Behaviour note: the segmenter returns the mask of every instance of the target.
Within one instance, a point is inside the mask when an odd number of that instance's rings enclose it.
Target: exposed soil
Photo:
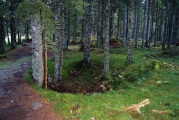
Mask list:
[[[98,93],[105,92],[110,90],[110,83],[109,81],[105,81],[103,75],[98,75],[95,80],[88,81],[88,82],[85,80],[83,80],[83,74],[81,74],[77,71],[82,67],[83,67],[83,61],[81,61],[73,64],[77,64],[75,66],[76,71],[74,70],[69,70],[69,77],[67,81],[60,81],[59,83],[55,83],[53,80],[49,80],[49,88],[55,91],[63,93],[63,92],[68,93],[73,93],[71,94],[80,93],[87,95],[85,94]],[[94,74],[95,74],[92,65],[89,65],[91,66],[85,68],[91,76]]]
[[[52,108],[52,105],[45,100],[38,94],[35,91],[30,85],[23,80],[23,76],[24,72],[28,69],[31,64],[31,43],[27,43],[27,45],[22,47],[16,48],[12,54],[8,54],[6,59],[11,62],[4,68],[0,69],[0,120],[60,120],[61,118],[55,114]],[[19,63],[18,61],[26,56],[28,59],[24,61]]]

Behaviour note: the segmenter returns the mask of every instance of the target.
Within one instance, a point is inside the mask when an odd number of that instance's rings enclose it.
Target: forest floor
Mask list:
[[[63,83],[56,91],[43,89],[32,83],[32,77],[31,75],[32,69],[29,69],[31,64],[31,52],[30,44],[27,46],[18,46],[14,51],[10,51],[5,54],[7,58],[0,59],[0,120],[56,120],[60,119],[73,120],[179,120],[179,104],[178,102],[179,98],[178,94],[179,82],[179,65],[178,61],[179,57],[179,49],[178,47],[163,51],[161,48],[157,47],[149,49],[133,49],[133,63],[129,65],[125,65],[126,59],[126,49],[122,48],[114,49],[110,49],[110,73],[111,75],[109,80],[104,79],[103,74],[103,62],[104,55],[102,49],[91,49],[91,66],[87,68],[82,67],[83,51],[79,51],[79,45],[75,45],[69,46],[69,50],[64,50],[64,59],[62,75],[63,79]],[[150,101],[150,104],[140,109],[142,113],[131,113],[126,111],[125,108],[147,99]],[[54,63],[54,57],[49,52],[48,56],[52,56],[48,60],[48,73],[53,79]],[[48,50],[53,51],[53,44],[48,45]],[[106,88],[110,87],[106,91],[100,90],[103,84]]]
[[[101,49],[91,48],[90,52],[91,54],[91,64],[88,68],[82,66],[83,52],[79,50],[79,45],[70,45],[68,50],[64,50],[63,63],[63,67],[62,76],[63,80],[59,87],[53,91],[49,90],[47,91],[36,86],[36,92],[53,104],[54,111],[64,118],[68,120],[179,120],[179,106],[178,102],[179,98],[178,93],[179,95],[178,87],[179,89],[179,65],[178,61],[179,57],[179,47],[174,47],[168,50],[167,49],[163,51],[160,47],[153,47],[149,49],[144,49],[140,48],[132,50],[133,62],[132,64],[128,65],[125,64],[126,60],[126,49],[124,48],[110,49],[110,75],[107,81],[103,76],[103,69],[104,51]],[[125,111],[125,108],[129,106],[140,102],[147,99],[150,101],[150,104],[140,109],[142,113],[136,114]],[[54,59],[52,56],[48,61],[48,74],[50,74],[53,80],[54,68]],[[31,81],[31,70],[28,70],[25,75],[25,79]],[[105,93],[101,88],[101,84],[107,88]],[[47,47],[53,51],[52,45]]]
[[[31,64],[31,43],[26,43],[26,45],[25,46],[21,46],[17,48],[13,51],[14,52],[10,51],[6,54],[6,58],[1,59],[0,68],[0,120],[60,120],[60,117],[56,115],[55,114],[50,103],[45,100],[38,94],[36,92],[28,83],[23,80],[23,75],[30,66]]]

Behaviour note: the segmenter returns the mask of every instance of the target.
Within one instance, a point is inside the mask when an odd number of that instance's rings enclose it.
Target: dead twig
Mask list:
[[[149,104],[150,104],[150,103],[149,99],[146,99],[142,101],[137,104],[135,104],[131,106],[126,107],[125,110],[130,112],[137,111],[139,113],[141,113],[140,108],[145,106]]]

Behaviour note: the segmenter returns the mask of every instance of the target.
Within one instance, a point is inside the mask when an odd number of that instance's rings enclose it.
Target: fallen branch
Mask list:
[[[166,110],[165,111],[157,110],[152,110],[152,113],[165,114],[170,112]]]
[[[150,104],[150,103],[149,99],[145,99],[147,100],[144,100],[140,102],[137,104],[135,104],[131,106],[126,107],[125,110],[131,112],[138,111],[136,112],[141,113],[140,108],[145,106],[149,104]]]

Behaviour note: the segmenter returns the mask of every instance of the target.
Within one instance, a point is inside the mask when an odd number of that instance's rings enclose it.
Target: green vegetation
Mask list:
[[[118,49],[114,49],[110,51],[110,71],[111,77],[109,80],[111,84],[109,92],[100,93],[96,93],[82,94],[58,93],[54,91],[47,91],[34,85],[38,93],[48,100],[53,104],[55,112],[63,117],[67,119],[74,119],[88,120],[92,119],[101,120],[165,120],[175,120],[179,119],[179,90],[178,92],[179,86],[179,62],[178,64],[179,55],[173,56],[173,57],[168,54],[163,54],[163,52],[157,48],[147,49],[133,49],[133,63],[127,66],[125,65],[126,59],[126,51],[123,47]],[[76,45],[74,48],[66,51],[64,51],[63,76],[64,82],[71,82],[70,78],[71,79],[89,84],[95,80],[102,79],[103,59],[103,51],[93,49],[91,52],[91,68],[85,68],[81,67],[81,61],[83,57],[83,53],[78,51],[78,47]],[[140,109],[142,113],[138,114],[131,114],[125,111],[124,108],[133,104],[138,103],[145,99],[149,99],[150,104]],[[49,73],[53,76],[53,72],[54,68],[53,57],[48,62]],[[152,113],[152,110],[167,111],[167,113],[161,114],[156,113]],[[74,71],[79,75],[75,76],[71,76],[70,71]],[[25,77],[26,80],[30,80],[30,75],[26,72]]]

